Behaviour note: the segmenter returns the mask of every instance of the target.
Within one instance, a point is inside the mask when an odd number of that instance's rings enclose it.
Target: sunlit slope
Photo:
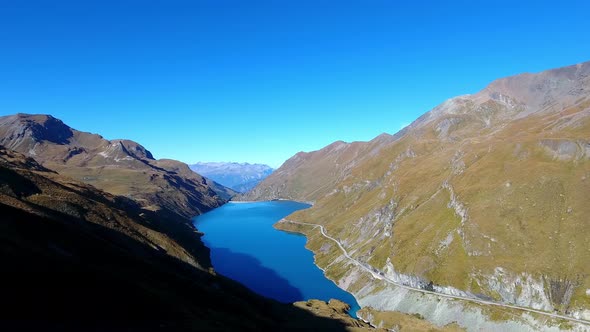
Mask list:
[[[141,204],[145,209],[185,220],[219,206],[232,196],[234,192],[191,171],[186,164],[174,160],[164,159],[156,160],[148,150],[138,143],[128,140],[107,140],[99,135],[76,130],[66,125],[60,120],[48,115],[17,114],[10,116],[0,117],[0,144],[34,158],[44,166],[113,194],[129,197]]]
[[[453,98],[427,113],[395,137],[378,142],[339,144],[341,150],[335,151],[334,144],[316,152],[296,155],[254,190],[249,197],[253,199],[284,198],[316,201],[313,208],[295,213],[289,219],[321,224],[358,259],[387,274],[401,277],[406,283],[443,292],[490,299],[585,317],[590,314],[590,267],[587,263],[590,250],[590,62],[535,74],[525,74],[498,80],[477,94]],[[339,279],[335,269],[332,278]]]
[[[279,168],[251,191],[238,197],[247,200],[256,200],[289,199],[304,201],[314,201],[329,194],[339,183],[347,178],[354,167],[367,158],[376,155],[385,143],[392,141],[394,137],[386,133],[369,142],[360,142],[346,143],[339,140],[320,150],[308,153],[300,152],[288,160]]]

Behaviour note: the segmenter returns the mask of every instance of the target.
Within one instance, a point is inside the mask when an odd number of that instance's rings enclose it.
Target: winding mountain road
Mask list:
[[[327,234],[323,225],[295,221],[284,219],[280,222],[287,222],[297,224],[312,226],[315,228],[319,227],[322,235],[326,238],[331,240],[336,243],[343,253],[345,257],[357,265],[371,274],[374,278],[385,281],[398,287],[413,291],[420,292],[426,294],[430,294],[442,297],[472,302],[482,304],[514,309],[538,314],[550,317],[562,319],[583,324],[590,326],[590,321],[567,316],[519,306],[495,302],[472,298],[451,295],[435,292],[413,287],[401,284],[383,275],[377,273],[362,263],[350,256],[346,250],[337,239],[334,238]]]

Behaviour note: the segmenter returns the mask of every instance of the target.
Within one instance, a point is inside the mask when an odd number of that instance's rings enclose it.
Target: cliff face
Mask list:
[[[129,197],[137,202],[146,210],[157,211],[174,219],[188,220],[194,216],[219,206],[229,199],[235,193],[189,170],[187,165],[173,160],[155,160],[150,152],[138,143],[128,140],[106,140],[99,135],[81,132],[71,128],[59,120],[48,115],[36,115],[18,114],[10,116],[0,117],[0,145],[34,158],[46,167],[85,183],[90,184],[111,194]]]
[[[288,219],[322,225],[354,258],[381,273],[406,284],[445,293],[515,304],[590,319],[590,267],[585,263],[590,247],[590,207],[587,203],[590,191],[590,62],[535,74],[524,74],[495,81],[479,93],[450,99],[424,115],[394,136],[381,136],[369,142],[349,144],[338,142],[316,152],[297,154],[246,196],[250,199],[284,198],[316,202],[313,208],[295,213]],[[360,292],[362,285],[341,264],[331,264],[327,272],[334,280],[354,292]],[[339,250],[316,251],[320,266],[324,267],[343,255]],[[320,248],[317,237],[310,245]],[[299,227],[302,232],[312,232]]]
[[[190,248],[161,230],[160,216],[146,211],[132,200],[109,194],[45,168],[32,159],[0,146],[0,254],[3,266],[1,292],[5,307],[0,313],[0,323],[7,330],[68,330],[151,331],[173,330],[178,331],[229,330],[250,331],[273,330],[367,330],[371,327],[359,320],[352,320],[342,310],[328,317],[315,316],[311,309],[302,309],[263,298],[208,269],[208,251],[199,240],[199,236],[194,229]]]

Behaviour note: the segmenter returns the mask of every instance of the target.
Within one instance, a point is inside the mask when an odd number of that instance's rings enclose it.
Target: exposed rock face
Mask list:
[[[222,185],[230,188],[238,192],[247,192],[253,188],[274,171],[269,165],[229,162],[200,162],[189,166],[192,170]]]
[[[442,332],[453,332],[466,331],[455,323],[450,323],[443,327],[439,327],[425,320],[421,315],[416,313],[412,314],[407,314],[396,312],[382,312],[369,307],[359,310],[357,314],[367,321],[375,322],[376,326],[390,331],[409,332],[419,331]]]
[[[590,319],[590,297],[585,293],[590,287],[590,267],[586,262],[590,248],[590,206],[586,203],[590,194],[590,159],[588,153],[590,126],[590,62],[535,74],[524,74],[495,81],[477,94],[457,97],[444,102],[394,136],[381,136],[369,142],[335,143],[319,151],[297,154],[247,195],[248,199],[283,198],[316,202],[312,208],[294,213],[289,220],[321,224],[332,237],[338,239],[351,256],[372,269],[374,274],[387,273],[404,284],[440,292],[525,306]],[[336,282],[362,297],[357,290],[367,281],[363,274],[348,273],[337,249],[318,251],[325,239],[315,238],[318,263]],[[424,316],[429,319],[435,317],[425,311]]]
[[[106,140],[98,135],[78,131],[67,126],[63,122],[48,115],[36,115],[18,114],[11,116],[0,117],[0,144],[34,158],[44,166],[113,194],[129,197],[137,202],[147,210],[158,211],[162,214],[185,220],[219,206],[235,193],[189,170],[187,165],[173,160],[155,160],[153,156],[146,148],[135,142],[128,140]]]
[[[376,329],[367,323],[361,320],[352,318],[348,313],[350,306],[344,302],[334,299],[332,299],[327,302],[316,300],[312,300],[296,302],[294,304],[295,307],[311,312],[316,316],[336,319],[343,322],[347,326],[346,331],[365,331],[369,330],[376,331],[388,331],[384,329]]]
[[[3,136],[0,140],[1,144],[10,149],[17,150],[24,150],[31,151],[39,141],[45,141],[57,144],[67,144],[74,134],[72,130],[61,121],[50,116],[44,115],[35,115],[27,116],[23,114],[19,114],[16,116],[22,120],[18,123],[14,123],[13,119],[7,118],[0,119],[0,123],[3,127]]]

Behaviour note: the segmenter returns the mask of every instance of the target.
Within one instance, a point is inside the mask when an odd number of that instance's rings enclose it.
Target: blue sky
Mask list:
[[[16,1],[0,0],[0,115],[18,113],[50,113],[77,129],[101,134],[109,139],[128,138],[143,144],[158,158],[173,158],[187,162],[206,161],[241,161],[266,163],[276,167],[297,152],[318,149],[336,140],[368,140],[383,132],[393,133],[446,99],[457,95],[476,92],[496,78],[523,72],[533,72],[590,60],[590,6],[587,1],[452,1],[306,1],[236,1],[222,0],[200,1]]]

